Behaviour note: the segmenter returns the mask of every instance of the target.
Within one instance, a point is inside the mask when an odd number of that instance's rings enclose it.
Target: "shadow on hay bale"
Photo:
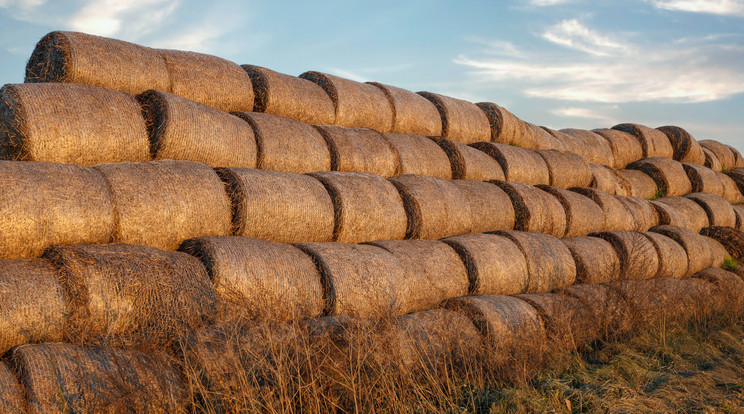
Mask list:
[[[704,166],[691,163],[682,163],[683,167],[691,183],[691,192],[705,192],[715,194],[721,196],[724,194],[724,187],[723,183],[716,172]]]
[[[565,234],[561,237],[573,237],[584,236],[590,233],[606,230],[605,224],[606,222],[603,211],[599,205],[589,198],[579,193],[559,188],[547,186],[536,186],[557,198],[564,210],[566,218],[566,229]]]
[[[656,277],[663,277],[682,278],[688,276],[688,260],[687,251],[675,240],[661,233],[655,232],[642,232],[652,243],[656,249],[659,260],[659,270]]]
[[[654,208],[659,219],[659,225],[669,225],[694,230],[694,228],[687,219],[686,216],[675,207],[671,205],[660,202],[656,200],[649,201]],[[698,227],[697,231],[699,231]]]
[[[721,172],[723,169],[722,164],[718,157],[714,152],[707,148],[703,147],[702,150],[704,154],[705,160],[704,166],[709,168],[717,172]]]
[[[703,228],[700,233],[701,235],[709,237],[719,242],[732,257],[738,260],[744,260],[744,232],[730,227],[714,226]]]

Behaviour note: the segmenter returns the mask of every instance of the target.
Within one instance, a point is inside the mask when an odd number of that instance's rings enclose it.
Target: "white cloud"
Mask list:
[[[651,4],[660,9],[698,13],[721,15],[728,15],[744,17],[744,0],[650,0]]]
[[[555,115],[563,117],[588,119],[601,120],[608,124],[614,122],[614,118],[596,110],[586,108],[576,107],[565,107],[561,108],[557,108],[549,111]]]
[[[553,6],[555,5],[569,3],[573,1],[574,0],[527,0],[527,1],[530,5],[537,6]]]
[[[125,2],[116,0],[101,0],[89,2],[69,18],[69,26],[75,30],[105,36],[112,36],[127,33],[129,37],[141,35],[150,31],[175,10],[178,5],[178,1],[162,0],[130,0]]]
[[[517,57],[521,58],[526,57],[526,53],[516,47],[513,43],[498,39],[486,39],[475,36],[466,36],[465,40],[485,47],[483,53],[494,55]]]
[[[625,50],[626,46],[606,36],[600,34],[588,28],[575,19],[565,20],[555,25],[550,27],[543,33],[542,37],[547,40],[556,44],[588,53],[599,56],[607,56]]]

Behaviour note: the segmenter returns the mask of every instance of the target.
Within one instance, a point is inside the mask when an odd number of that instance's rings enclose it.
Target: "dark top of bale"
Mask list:
[[[334,103],[335,111],[335,125],[350,127],[364,127],[374,129],[381,132],[391,132],[394,120],[394,109],[386,94],[379,87],[328,74],[312,71],[308,71],[298,76],[313,82],[324,89]]]
[[[625,169],[623,170],[617,170],[618,174],[630,185],[630,195],[636,197],[644,199],[654,199],[658,194],[658,186],[654,179],[645,172],[640,170]]]
[[[294,320],[322,316],[325,305],[320,273],[312,259],[303,252],[292,245],[272,242],[245,237],[227,237],[215,236],[188,240],[181,245],[180,250],[199,258],[205,266],[215,287],[218,307],[218,317],[223,320],[232,317],[279,321]]]
[[[263,170],[234,168],[217,170],[226,185],[232,202],[233,235],[251,237],[285,243],[298,242],[318,242],[331,241],[333,237],[334,221],[334,206],[331,198],[323,184],[312,176]]]
[[[603,239],[596,237],[576,237],[572,238],[564,238],[562,241],[570,251],[576,265],[576,283],[585,283],[592,284],[605,283],[617,279],[620,275],[620,260],[617,253],[611,243]]]
[[[432,102],[436,107],[440,114],[442,126],[442,137],[450,140],[467,144],[483,141],[491,141],[491,129],[489,120],[484,111],[471,102],[439,94],[422,91],[417,93]]]
[[[731,257],[727,249],[721,242],[714,238],[706,236],[703,236],[706,241],[711,249],[713,262],[712,263],[712,267],[722,267],[727,257]]]
[[[111,193],[116,213],[116,229],[113,240],[117,242],[145,245],[172,250],[176,250],[182,241],[190,238],[214,235],[231,235],[231,204],[222,182],[214,170],[203,164],[194,162],[162,160],[145,163],[104,164],[96,167],[105,177]]]
[[[254,132],[250,125],[235,116],[206,105],[169,93],[149,90],[137,96],[147,123],[150,141],[150,151],[154,159],[188,160],[202,162],[212,167],[236,167],[255,168],[257,164],[258,149]]]
[[[106,181],[100,173],[92,168],[61,164],[11,161],[0,161],[0,187],[3,193],[0,202],[0,259],[7,259],[40,256],[47,247],[59,244],[84,243],[105,243],[111,240],[115,225],[114,209]]]
[[[467,205],[469,205],[472,219],[471,224],[470,233],[480,233],[498,230],[510,230],[514,228],[515,222],[515,215],[511,200],[507,194],[499,187],[490,182],[485,182],[466,180],[453,180],[452,184],[459,188],[462,192]]]
[[[499,163],[504,173],[506,181],[517,182],[534,185],[550,183],[550,174],[549,169],[544,159],[535,151],[492,142],[481,142],[470,145],[473,147],[489,155]]]
[[[673,149],[669,139],[664,132],[638,124],[625,123],[613,126],[612,129],[626,132],[633,135],[640,141],[643,151],[643,158],[658,157],[673,158]]]
[[[656,277],[659,272],[660,265],[658,253],[654,245],[649,238],[645,236],[643,232],[635,231],[610,231],[591,234],[592,236],[601,238],[611,243],[615,249],[620,260],[620,268],[621,270],[619,279],[647,279]]]
[[[463,313],[470,317],[476,327],[487,340],[495,346],[518,346],[526,344],[541,344],[545,338],[545,332],[543,324],[536,310],[524,301],[513,296],[493,295],[482,295],[458,298],[448,302],[446,308]]]
[[[687,229],[693,229],[686,217],[676,207],[660,202],[657,200],[650,201],[650,202],[654,208],[659,219],[659,225],[670,225],[680,227]]]
[[[515,214],[515,230],[545,233],[558,237],[564,237],[567,229],[567,219],[565,211],[559,200],[553,195],[543,191],[536,187],[520,183],[501,181],[492,181],[497,185],[510,197]]]
[[[406,234],[406,238],[421,239],[435,239],[462,234],[470,232],[472,221],[471,211],[462,191],[450,181],[432,177],[417,175],[404,175],[391,178],[390,181],[398,190],[405,206],[408,223]]]
[[[664,204],[672,207],[685,218],[689,226],[688,228],[696,233],[700,231],[700,229],[709,225],[709,219],[704,209],[699,204],[692,200],[684,197],[665,197],[654,200],[654,202]],[[660,221],[664,217],[660,215]]]
[[[635,227],[634,218],[631,214],[630,210],[622,202],[612,195],[597,189],[589,188],[572,188],[571,190],[587,197],[599,205],[602,210],[605,221],[605,228],[609,230],[631,230]]]
[[[258,168],[272,170],[297,173],[301,173],[331,170],[331,153],[325,138],[316,128],[291,119],[273,115],[253,112],[237,112],[233,114],[248,122],[253,129],[258,149],[257,162]]]
[[[705,161],[705,157],[700,145],[687,131],[680,127],[676,126],[664,126],[656,128],[656,129],[666,134],[673,148],[673,158],[677,161],[703,165]]]
[[[687,276],[688,270],[688,260],[687,251],[678,243],[675,240],[660,233],[652,232],[644,232],[643,234],[650,239],[657,251],[659,259],[659,269],[656,277],[665,277],[682,278]]]
[[[744,232],[731,227],[715,226],[703,228],[700,233],[701,235],[709,237],[716,240],[723,245],[727,252],[734,258],[738,260],[744,259]]]
[[[503,294],[507,295],[528,292],[529,276],[526,257],[520,248],[509,238],[492,234],[467,234],[443,239],[445,243],[449,244],[459,255],[467,270],[469,281],[469,294]]]
[[[569,151],[573,151],[573,140],[569,138],[564,134],[546,127],[540,126],[526,122],[527,126],[533,135],[533,144],[532,148],[537,149],[552,149]]]
[[[703,193],[693,193],[685,196],[685,197],[694,201],[700,205],[705,211],[708,217],[711,226],[722,226],[735,227],[736,223],[736,216],[731,206],[726,200],[719,196],[713,194]]]
[[[702,147],[713,153],[720,162],[722,169],[729,170],[736,168],[736,160],[734,154],[729,146],[726,145],[714,140],[701,140],[698,144]]]
[[[547,166],[549,174],[549,181],[551,186],[565,189],[573,187],[586,187],[590,186],[592,179],[592,174],[588,163],[580,156],[576,154],[568,152],[548,149],[549,150],[534,150],[544,161]]]
[[[439,112],[434,104],[424,97],[416,93],[400,88],[375,82],[367,82],[370,84],[380,88],[387,97],[393,109],[393,120],[391,132],[399,134],[414,134],[424,136],[442,136],[442,121]]]
[[[5,361],[0,362],[0,410],[5,413],[26,413],[26,404],[24,390],[16,377],[14,372]]]
[[[714,172],[722,184],[723,190],[721,196],[727,201],[732,204],[739,204],[744,203],[744,196],[741,192],[737,184],[729,175],[722,173]]]
[[[716,172],[704,166],[691,163],[682,163],[683,167],[691,183],[691,192],[706,192],[719,195],[723,195],[723,184]]]
[[[580,150],[578,153],[589,162],[612,167],[615,166],[614,153],[609,143],[606,139],[592,131],[568,128],[558,131],[565,134],[573,138]]]
[[[709,168],[715,171],[722,171],[723,167],[721,162],[716,154],[707,148],[702,148],[703,154],[704,152],[705,160],[704,165]]]
[[[629,164],[640,159],[644,158],[641,142],[633,135],[623,131],[612,129],[595,129],[591,131],[605,138],[611,150],[614,162],[612,166],[616,169],[623,169]]]
[[[656,226],[650,229],[651,232],[662,234],[670,238],[682,246],[686,253],[687,257],[687,271],[683,277],[689,277],[703,269],[710,267],[713,262],[712,252],[708,243],[703,236],[691,230],[679,227],[667,225]]]
[[[591,173],[592,179],[589,185],[591,187],[613,195],[632,195],[632,186],[630,182],[614,168],[602,165],[591,163],[589,163],[589,168]]]
[[[628,169],[638,170],[642,171],[652,178],[656,184],[660,192],[665,196],[681,196],[691,192],[691,184],[684,169],[682,164],[672,159],[659,157],[655,157],[637,161],[628,165]]]
[[[488,102],[482,102],[475,104],[483,110],[489,120],[491,127],[491,141],[509,145],[513,145],[524,148],[534,148],[534,137],[531,128],[523,121],[504,108],[494,103]]]
[[[504,180],[504,173],[499,163],[493,158],[481,151],[461,143],[439,138],[430,138],[435,142],[444,150],[450,161],[452,176],[453,179],[471,180],[477,181],[498,180]]]
[[[344,172],[362,172],[375,174],[384,177],[390,177],[398,174],[400,168],[398,155],[395,149],[381,133],[369,128],[349,128],[337,126],[319,126],[316,127],[327,143],[330,153],[332,170]]]
[[[149,89],[169,90],[168,68],[160,55],[156,50],[124,41],[76,32],[54,31],[43,37],[37,44],[26,66],[25,83],[44,82],[67,82],[85,84],[123,91],[131,95],[135,95]]]
[[[735,213],[736,217],[736,224],[735,228],[739,230],[740,230],[744,229],[744,207],[739,205],[732,205],[732,207]]]
[[[635,197],[614,196],[627,207],[633,217],[635,230],[645,231],[654,226],[659,225],[659,218],[653,205],[647,200]]]
[[[449,158],[444,150],[432,140],[426,137],[418,135],[402,134],[385,134],[386,139],[395,150],[399,157],[400,169],[399,174],[417,174],[431,176],[446,179],[452,179],[452,169]]]
[[[252,65],[240,65],[250,77],[254,93],[254,111],[267,113],[296,120],[311,125],[329,125],[335,123],[335,109],[334,104],[329,95],[317,84],[308,80],[274,71],[263,67]]]
[[[65,163],[90,166],[105,162],[146,161],[150,159],[146,126],[135,99],[125,93],[87,85],[52,83],[34,84],[4,85],[0,91],[0,148],[0,157],[6,159]]]
[[[566,232],[563,237],[573,237],[584,236],[590,233],[606,230],[604,214],[601,208],[595,201],[579,193],[554,187],[546,186],[538,186],[540,189],[549,193],[556,197],[564,209],[566,217]]]
[[[311,175],[321,181],[328,191],[333,202],[335,222],[334,231],[334,241],[349,243],[378,240],[397,240],[405,238],[407,226],[407,217],[405,207],[402,199],[396,188],[391,182],[373,174],[349,172],[319,172]]]

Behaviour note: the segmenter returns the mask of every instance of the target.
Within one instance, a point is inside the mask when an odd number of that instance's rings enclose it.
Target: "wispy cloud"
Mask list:
[[[565,20],[555,25],[550,27],[543,33],[542,37],[551,42],[569,48],[574,49],[599,56],[608,56],[625,50],[626,46],[615,40],[590,29],[585,26],[576,19]]]
[[[486,39],[476,36],[466,36],[465,40],[474,44],[484,46],[482,53],[493,55],[516,57],[520,58],[527,57],[527,53],[517,48],[513,43],[499,39]]]
[[[572,0],[527,0],[527,3],[534,6],[552,6],[560,4],[570,3],[574,1]]]
[[[561,117],[586,119],[595,120],[601,120],[605,124],[609,124],[614,122],[614,118],[606,114],[595,109],[584,108],[580,107],[564,107],[558,108],[549,111],[554,114]],[[609,109],[615,109],[618,107],[613,107]]]
[[[105,36],[119,35],[126,30],[132,34],[142,34],[150,31],[175,10],[178,5],[178,1],[164,0],[129,0],[125,2],[114,0],[90,1],[69,18],[69,25],[72,29],[89,33]]]
[[[661,9],[697,13],[721,15],[726,15],[744,17],[744,0],[650,0],[650,3],[654,6]]]

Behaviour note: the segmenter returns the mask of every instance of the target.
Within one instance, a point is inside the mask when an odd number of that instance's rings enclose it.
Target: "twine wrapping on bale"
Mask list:
[[[497,180],[504,180],[504,173],[499,163],[494,159],[481,151],[461,143],[439,138],[430,138],[435,142],[444,150],[448,157],[450,162],[453,179],[480,181]]]
[[[732,257],[738,260],[744,260],[744,232],[730,227],[712,226],[703,228],[700,233],[701,235],[709,237],[718,241]]]
[[[4,85],[0,91],[0,158],[16,160],[54,162],[90,166],[106,162],[148,161],[150,157],[147,129],[136,100],[125,93],[87,85],[52,83],[36,84]]]
[[[591,173],[592,179],[588,186],[613,195],[632,195],[632,186],[630,182],[614,168],[597,164],[591,163],[590,162],[589,167]]]
[[[674,153],[670,140],[664,132],[638,124],[625,123],[613,126],[612,129],[626,132],[636,137],[640,142],[643,152],[643,158],[659,157],[672,158]]]
[[[699,165],[703,165],[705,161],[705,156],[700,145],[687,131],[680,127],[674,126],[663,126],[656,129],[666,134],[673,148],[673,159],[685,163],[690,163]]]
[[[294,246],[245,237],[225,237],[216,236],[187,240],[181,245],[180,250],[199,258],[206,268],[216,292],[218,319],[229,320],[233,317],[278,321],[288,321],[322,316],[325,305],[320,274],[312,259]]]
[[[559,200],[554,196],[536,187],[516,182],[494,181],[508,196],[511,200],[515,215],[515,230],[550,234],[559,238],[564,237],[567,229],[567,219],[565,211]]]
[[[335,123],[335,110],[333,102],[328,94],[317,84],[301,78],[277,72],[263,67],[252,65],[240,65],[248,73],[254,93],[254,105],[253,110],[296,120],[306,124],[315,125],[330,125]]]
[[[471,214],[471,222],[470,233],[481,233],[498,230],[510,230],[514,228],[515,222],[515,215],[513,206],[511,200],[507,194],[499,187],[490,182],[485,182],[466,180],[453,180],[452,184],[459,188],[464,197],[465,203],[469,207]]]
[[[302,73],[299,77],[314,82],[324,89],[333,102],[335,110],[335,125],[358,128],[367,127],[385,133],[392,130],[394,119],[394,109],[386,94],[379,87],[328,74],[312,71]]]
[[[417,174],[431,176],[449,180],[452,179],[452,169],[449,158],[442,148],[429,138],[420,135],[400,134],[384,134],[387,140],[399,156],[400,169],[399,174]]]
[[[620,260],[617,253],[611,243],[603,239],[596,237],[576,237],[562,239],[562,241],[570,251],[576,266],[576,283],[596,284],[609,282],[618,279],[620,272]]]
[[[324,184],[333,201],[335,222],[333,235],[334,241],[346,243],[354,243],[377,240],[399,240],[405,238],[407,227],[407,216],[403,201],[395,186],[389,181],[372,174],[348,172],[344,173],[336,172],[322,172],[310,174]]]
[[[571,190],[587,197],[599,205],[602,210],[605,221],[604,226],[610,231],[627,230],[631,230],[635,227],[634,218],[631,214],[630,210],[616,197],[599,190],[591,188],[572,188]]]
[[[602,209],[596,202],[581,194],[567,190],[548,186],[537,186],[542,190],[556,197],[564,209],[566,218],[566,231],[563,237],[573,237],[584,236],[590,233],[606,230],[605,225],[605,220]]]
[[[657,251],[659,262],[659,270],[656,277],[663,277],[684,278],[688,273],[688,258],[687,253],[681,244],[661,233],[653,232],[644,232],[643,234],[650,239]]]
[[[707,148],[702,148],[703,152],[705,156],[705,161],[704,166],[708,167],[714,171],[719,172],[723,170],[721,162],[718,158],[717,155]]]
[[[501,106],[488,102],[484,102],[475,104],[483,110],[487,117],[491,126],[491,141],[520,147],[529,149],[534,147],[534,137],[531,128],[523,121]]]
[[[17,413],[21,414],[27,412],[26,408],[25,391],[17,379],[15,374],[6,362],[0,362],[0,411],[4,413]]]
[[[333,240],[334,218],[334,206],[331,198],[323,184],[312,176],[263,170],[233,168],[216,170],[228,189],[232,205],[233,235],[251,237],[285,243],[300,242],[324,242]]]
[[[531,123],[526,123],[527,126],[532,133],[533,137],[533,144],[532,148],[537,149],[553,149],[565,151],[573,151],[572,140],[566,138],[565,134],[559,133],[546,127],[539,126]],[[562,140],[556,136],[561,136]]]
[[[599,338],[603,338],[609,340],[616,338],[632,329],[632,321],[630,315],[630,310],[627,302],[616,290],[612,289],[609,283],[601,284],[576,284],[563,289],[556,290],[556,293],[577,298],[583,302],[585,306],[591,310],[590,314],[596,324],[594,327],[600,335]]]
[[[37,44],[26,66],[25,83],[46,82],[65,82],[85,84],[122,91],[131,95],[135,95],[149,89],[169,90],[168,68],[160,55],[156,50],[120,40],[96,36],[84,33],[55,31],[44,36]]]
[[[691,229],[693,228],[685,216],[673,206],[658,201],[658,199],[650,202],[654,208],[659,219],[659,225],[670,225],[687,229]]]
[[[659,218],[654,207],[649,201],[635,197],[616,196],[617,199],[627,207],[630,212],[634,222],[633,230],[645,231],[654,226],[659,225]]]
[[[611,243],[615,250],[620,260],[620,273],[618,279],[622,280],[629,279],[648,279],[656,277],[659,271],[660,265],[658,253],[654,245],[649,238],[639,231],[610,231],[592,234],[592,236],[601,238]]]
[[[257,168],[296,173],[301,173],[331,170],[331,153],[324,137],[317,129],[297,121],[273,115],[253,112],[236,112],[233,114],[246,121],[253,129],[258,149],[257,162]]]
[[[731,170],[736,168],[736,158],[730,147],[715,140],[702,140],[698,142],[702,148],[706,149],[715,155],[721,165],[721,170]]]
[[[665,197],[654,200],[655,203],[664,204],[671,207],[684,217],[687,222],[689,229],[696,233],[697,233],[704,227],[709,226],[709,219],[704,209],[697,203],[689,198],[681,197]],[[659,217],[661,222],[664,217],[660,212]]]
[[[649,232],[659,233],[670,238],[680,245],[685,250],[687,258],[687,271],[683,277],[689,277],[702,270],[711,266],[713,262],[712,252],[708,243],[703,236],[691,230],[674,226],[664,225],[652,227]]]
[[[548,337],[556,346],[568,346],[575,349],[600,338],[600,330],[595,316],[587,303],[574,296],[551,293],[530,294],[516,295],[515,297],[525,301],[537,310],[544,323]]]
[[[691,192],[691,184],[686,172],[681,163],[672,159],[659,157],[649,158],[629,164],[628,169],[637,170],[641,171],[645,173],[654,180],[659,192],[665,196],[681,196]]]
[[[744,228],[744,207],[739,205],[732,205],[732,207],[735,213],[736,219],[736,224],[735,228],[739,230],[743,230]]]
[[[644,158],[641,142],[633,135],[619,130],[611,129],[595,129],[591,130],[605,139],[610,147],[614,162],[612,166],[616,169],[623,169],[629,164]]]
[[[731,257],[726,248],[722,243],[715,239],[711,237],[703,236],[708,244],[712,253],[712,262],[711,266],[716,267],[720,267],[724,264],[726,259]]]
[[[0,259],[39,257],[48,246],[78,243],[106,243],[110,241],[115,227],[114,209],[106,181],[99,172],[91,168],[60,164],[10,161],[0,161],[0,188],[2,192],[0,203]]]
[[[701,165],[690,163],[682,163],[683,167],[691,184],[691,192],[705,192],[723,196],[724,190],[723,183],[717,174],[713,170]]]
[[[721,182],[723,187],[723,190],[721,196],[728,202],[732,204],[739,204],[744,203],[744,197],[735,181],[729,176],[727,174],[715,172],[716,175]]]
[[[416,93],[403,89],[388,85],[381,84],[376,82],[367,82],[370,84],[380,88],[387,97],[393,110],[393,118],[392,127],[390,132],[398,134],[413,134],[423,136],[442,136],[442,121],[439,112],[434,104],[424,97]]]
[[[387,140],[384,135],[372,129],[366,128],[348,128],[337,126],[319,126],[316,127],[327,143],[330,153],[332,171],[351,172],[361,172],[374,174],[384,177],[391,177],[397,175],[400,168],[398,155],[393,147]]]
[[[535,151],[516,147],[508,145],[489,142],[479,142],[470,146],[487,154],[497,161],[503,170],[506,181],[523,183],[532,185],[543,184],[548,185],[550,182],[550,174],[548,166],[543,158]]]
[[[184,160],[202,162],[212,167],[235,167],[256,168],[258,152],[255,135],[251,126],[235,116],[177,95],[154,90],[149,90],[137,96],[146,121],[150,142],[150,153],[154,159]]]
[[[116,230],[113,238],[115,242],[138,244],[172,250],[176,250],[182,241],[190,238],[214,235],[231,235],[231,204],[222,182],[214,170],[203,164],[194,162],[164,160],[145,163],[104,164],[96,167],[105,177],[111,193],[116,213]]]
[[[454,141],[466,144],[491,140],[491,128],[489,120],[485,112],[473,103],[464,100],[429,92],[422,91],[417,93],[432,102],[439,112],[441,119],[442,130],[441,137]]]
[[[592,131],[577,129],[568,129],[562,129],[558,132],[565,134],[573,138],[579,150],[577,153],[589,162],[607,166],[615,166],[614,153],[608,141],[601,136]]]
[[[694,201],[700,205],[705,211],[708,217],[709,222],[711,226],[722,226],[735,227],[736,223],[736,216],[731,206],[726,200],[719,196],[713,194],[703,193],[693,193],[685,196],[685,197]]]
[[[556,150],[534,150],[544,161],[548,169],[549,175],[549,185],[555,187],[565,189],[573,187],[589,187],[592,181],[592,172],[588,163],[580,156],[573,153]]]
[[[625,180],[629,185],[631,196],[646,199],[653,199],[657,197],[659,188],[653,178],[643,171],[630,169],[626,169],[622,170],[618,170],[617,172],[621,178]]]

